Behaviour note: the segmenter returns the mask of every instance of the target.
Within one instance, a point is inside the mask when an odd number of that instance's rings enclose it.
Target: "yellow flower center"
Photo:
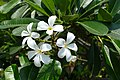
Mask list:
[[[43,51],[39,50],[37,50],[37,53],[42,54]]]
[[[65,42],[64,47],[65,48],[67,48],[67,44]]]
[[[54,27],[49,27],[48,30],[52,30],[53,28]]]

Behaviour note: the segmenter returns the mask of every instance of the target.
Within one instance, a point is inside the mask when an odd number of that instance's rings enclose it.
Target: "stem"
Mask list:
[[[45,40],[39,39],[37,40],[41,42],[46,42],[51,43],[52,41]]]
[[[7,31],[5,32],[10,36],[12,40],[16,43],[16,41],[12,35]]]
[[[80,57],[81,58],[76,58],[81,61],[87,62],[89,60],[83,59]]]

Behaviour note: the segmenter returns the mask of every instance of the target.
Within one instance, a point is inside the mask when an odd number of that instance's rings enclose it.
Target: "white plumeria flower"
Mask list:
[[[28,47],[30,42],[31,43],[32,40],[33,42],[32,38],[37,39],[35,38],[39,38],[40,34],[36,33],[37,32],[32,32],[32,29],[33,23],[30,23],[27,27],[27,31],[25,30],[22,31],[21,36],[24,37],[25,35],[25,37],[22,42],[22,47],[23,49],[27,40]]]
[[[67,62],[73,61],[71,60],[76,61],[72,59],[76,58],[74,57],[76,56],[72,56],[70,50],[68,49],[74,50],[72,51],[77,51],[78,49],[77,45],[75,43],[71,43],[75,38],[74,34],[70,32],[68,32],[67,34],[67,38],[66,42],[63,38],[59,38],[56,43],[56,45],[59,47],[63,47],[59,50],[58,55],[59,58],[63,58],[65,55],[66,57]]]
[[[52,35],[53,33],[53,31],[61,32],[64,31],[63,26],[61,25],[54,25],[55,22],[57,17],[56,16],[52,16],[50,17],[49,17],[48,21],[48,25],[46,22],[42,21],[41,20],[38,24],[37,30],[48,30],[45,32],[49,35]]]
[[[41,60],[44,64],[49,64],[51,62],[51,59],[50,58],[49,55],[47,55],[43,53],[52,49],[51,45],[47,43],[43,43],[43,44],[40,43],[40,44],[37,45],[35,41],[33,41],[30,44],[30,48],[33,49],[34,51],[29,51],[27,55],[28,55],[29,61],[31,58],[33,58],[35,66],[40,67],[41,66]],[[35,56],[35,57],[34,56]],[[34,58],[33,57],[34,57]]]

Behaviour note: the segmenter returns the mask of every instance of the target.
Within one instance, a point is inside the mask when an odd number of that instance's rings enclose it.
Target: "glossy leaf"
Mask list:
[[[12,64],[12,65],[6,68],[4,74],[5,72],[5,80],[20,80],[19,73],[18,72],[18,68],[16,64]]]
[[[1,6],[0,7],[0,12],[4,14],[8,13],[8,12],[18,4],[20,3],[20,0],[10,0],[9,2]]]
[[[29,23],[34,22],[35,23],[39,21],[40,20],[28,18],[18,18],[16,19],[8,20],[2,21],[0,25],[0,29],[13,28],[13,27],[22,26],[27,26]]]
[[[26,27],[18,27],[16,28],[12,31],[13,36],[14,35],[17,36],[21,36],[22,31],[26,29]]]
[[[53,0],[42,0],[42,1],[47,8],[54,14],[55,14],[55,6]]]
[[[33,0],[40,8],[41,6],[41,1],[43,0]]]
[[[104,9],[100,8],[102,9],[99,9],[98,18],[98,20],[107,22],[111,22],[112,21],[112,17],[108,11]]]
[[[53,62],[47,65],[44,64],[41,68],[38,75],[36,80],[59,80],[59,77],[62,71],[61,64],[59,61],[53,61]]]
[[[120,9],[120,3],[119,5],[120,1],[120,0],[109,0],[109,11],[111,12],[112,16],[116,15],[117,13]]]
[[[110,33],[107,35],[115,39],[120,40],[120,29],[116,29],[118,30],[112,30],[111,33]]]
[[[89,8],[82,14],[81,14],[79,18],[83,17],[83,16],[93,9],[102,4],[106,2],[108,2],[108,0],[103,0],[101,1],[96,4],[89,7],[88,5]],[[94,2],[93,1],[93,3],[94,3]]]
[[[104,44],[103,50],[104,56],[107,64],[113,69],[113,66],[111,61],[109,48],[105,45]]]
[[[10,50],[9,54],[12,55],[18,52],[22,47],[20,46],[14,46],[16,47],[11,47]]]
[[[39,69],[40,68],[38,68],[33,65],[28,65],[30,66],[26,66],[21,69],[20,70],[20,76],[21,80],[35,80],[37,76]]]
[[[87,7],[93,0],[83,0],[81,5],[82,5],[83,8]]]
[[[40,7],[36,4],[32,2],[29,0],[25,0],[26,2],[27,3],[36,10],[43,14],[47,16],[49,16],[45,11],[44,9]]]
[[[113,53],[110,52],[109,48],[105,44],[103,49],[104,58],[105,58],[105,65],[106,65],[106,68],[110,78],[110,80],[119,80],[120,79],[119,75],[120,76],[120,73],[119,73],[118,68],[120,67],[120,65],[116,65],[119,64],[119,62],[118,59],[115,57],[115,55],[113,55]],[[116,62],[118,63],[116,64]],[[117,61],[115,62],[115,61]]]
[[[24,55],[20,55],[19,57],[19,61],[21,66],[25,66],[29,64],[29,62],[28,58]]]
[[[108,33],[108,29],[107,26],[106,26],[103,24],[98,22],[92,21],[86,21],[84,22],[78,22],[78,24],[82,25],[86,30],[93,34],[103,36],[107,34]]]
[[[21,7],[14,12],[11,17],[12,19],[17,18],[22,18],[25,14],[26,10],[27,12],[28,5],[25,5]]]
[[[111,39],[112,42],[119,54],[120,56],[120,41],[119,40]]]

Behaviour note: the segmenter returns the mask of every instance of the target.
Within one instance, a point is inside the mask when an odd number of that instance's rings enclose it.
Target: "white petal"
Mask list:
[[[58,53],[58,57],[61,58],[63,58],[66,54],[66,49],[65,48],[61,48]]]
[[[21,37],[25,36],[29,36],[30,35],[27,31],[23,30],[21,34]]]
[[[67,35],[67,42],[66,40],[67,44],[68,44],[72,42],[75,38],[74,34],[70,32],[68,32]]]
[[[32,30],[32,27],[33,23],[31,23],[27,26],[27,30],[30,34]]]
[[[54,24],[57,17],[55,16],[51,16],[50,18],[49,16],[48,23],[51,27],[54,25]]]
[[[66,52],[66,59],[68,62],[68,60],[71,55],[71,54],[70,50],[66,48],[65,50]]]
[[[32,32],[31,35],[31,37],[35,39],[40,37],[40,34],[36,33],[37,32]]]
[[[30,38],[28,37],[27,37],[23,39],[22,44],[22,48],[24,48],[26,41]]]
[[[70,44],[67,46],[67,47],[72,50],[75,51],[79,50],[78,49],[77,45],[74,43]]]
[[[27,53],[29,60],[35,56],[37,54],[36,51],[28,51],[28,55]]]
[[[41,55],[41,61],[45,64],[49,64],[50,62],[50,57],[48,55],[42,54]]]
[[[64,31],[63,26],[61,25],[55,25],[54,27],[54,31],[60,32]]]
[[[64,47],[65,41],[63,38],[59,38],[56,43],[57,46],[60,47]]]
[[[40,50],[44,51],[48,51],[52,49],[51,45],[46,43],[45,43],[40,46]]]
[[[41,20],[38,24],[37,30],[47,30],[49,26],[46,22],[42,21]]]
[[[36,55],[34,59],[33,58],[34,62],[34,63],[36,67],[40,67],[41,65],[40,60],[41,62],[40,57],[39,55]]]
[[[67,62],[71,62],[70,61],[74,62],[78,59],[77,58],[76,56],[70,56],[67,60]]]
[[[36,43],[32,38],[30,38],[27,40],[27,44],[31,49],[35,50],[39,50],[39,48]]]
[[[53,30],[48,30],[46,32],[48,35],[52,35],[53,34]]]

